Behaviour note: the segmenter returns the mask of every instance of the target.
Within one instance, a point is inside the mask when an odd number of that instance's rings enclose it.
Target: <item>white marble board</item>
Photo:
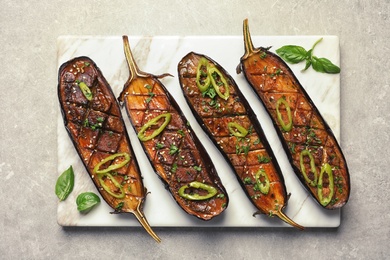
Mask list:
[[[156,74],[171,73],[174,77],[165,77],[162,82],[178,102],[197,135],[209,153],[226,188],[230,199],[229,205],[225,212],[209,221],[205,222],[187,214],[178,206],[155,173],[146,157],[139,141],[130,125],[125,111],[122,112],[133,147],[140,165],[145,185],[149,192],[144,205],[144,212],[151,226],[158,227],[290,227],[280,220],[263,215],[251,216],[256,210],[242,190],[232,170],[197,123],[185,101],[178,82],[177,65],[182,57],[191,51],[207,55],[224,67],[233,77],[256,113],[262,125],[283,172],[287,189],[291,196],[285,213],[296,222],[306,227],[338,227],[340,223],[340,210],[326,210],[319,206],[303,187],[293,172],[270,120],[260,102],[249,87],[242,74],[236,74],[235,70],[244,51],[243,36],[167,36],[150,37],[142,36],[129,36],[131,49],[140,69],[146,72]],[[57,218],[58,223],[63,226],[140,226],[135,218],[128,214],[110,214],[113,210],[103,201],[87,215],[80,214],[77,210],[75,201],[78,194],[87,191],[97,192],[74,148],[65,130],[58,104],[58,176],[72,164],[75,172],[75,187],[67,200],[58,203]],[[111,86],[117,97],[128,77],[128,69],[125,59],[121,36],[62,36],[57,39],[58,56],[57,69],[66,61],[79,56],[87,56],[94,60]],[[339,140],[340,136],[340,74],[330,75],[316,72],[311,69],[301,73],[304,63],[289,66],[311,97]],[[320,37],[324,38],[316,47],[313,55],[329,58],[334,64],[340,65],[339,40],[337,36],[252,36],[254,46],[272,47],[271,51],[288,44],[300,45],[308,50]]]

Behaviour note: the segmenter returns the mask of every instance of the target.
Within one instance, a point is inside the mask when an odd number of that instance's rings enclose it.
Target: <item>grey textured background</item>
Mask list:
[[[295,0],[291,1],[215,1],[211,0],[185,1],[73,1],[20,1],[0,0],[0,79],[2,91],[0,97],[0,215],[0,258],[5,259],[172,259],[303,259],[384,259],[390,256],[389,173],[389,101],[390,97],[389,80],[390,0],[358,1]],[[241,35],[243,18],[249,18],[252,35],[309,35],[326,34],[339,36],[341,49],[341,145],[349,164],[352,186],[350,201],[342,210],[342,225],[337,229],[314,229],[301,232],[291,229],[203,229],[161,228],[156,230],[164,242],[157,244],[140,228],[62,228],[56,224],[57,199],[54,193],[57,170],[56,118],[58,107],[56,92],[57,77],[56,58],[56,38],[61,35]]]

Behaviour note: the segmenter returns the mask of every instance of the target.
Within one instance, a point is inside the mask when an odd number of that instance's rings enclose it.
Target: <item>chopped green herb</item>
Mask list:
[[[200,171],[203,169],[199,166],[193,166],[193,167],[196,171]]]
[[[246,145],[248,146],[242,146],[242,149],[245,155],[246,156],[247,156],[250,150],[250,145]]]
[[[185,136],[185,132],[181,129],[180,129],[176,132],[179,134],[184,137]]]
[[[157,143],[156,146],[157,149],[161,149],[165,147],[164,144],[160,143]]]
[[[170,149],[169,154],[172,155],[178,152],[179,150],[180,149],[176,146],[172,144],[169,149]]]
[[[171,171],[172,173],[176,173],[177,169],[177,167],[178,167],[176,163],[175,162],[172,166]]]
[[[246,177],[245,179],[244,177],[244,184],[252,184],[252,179],[250,177]]]
[[[116,211],[120,211],[123,207],[124,206],[124,202],[120,202],[120,204],[119,202],[115,208]]]
[[[258,154],[257,156],[259,164],[260,163],[267,163],[271,161],[271,158],[266,156],[263,156]]]

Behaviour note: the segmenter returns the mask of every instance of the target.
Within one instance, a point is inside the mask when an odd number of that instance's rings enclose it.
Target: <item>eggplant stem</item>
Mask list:
[[[274,213],[275,215],[288,224],[292,226],[301,230],[304,230],[304,227],[298,224],[292,220],[280,210],[276,213]]]
[[[258,52],[254,47],[249,30],[248,19],[245,19],[243,23],[243,32],[244,40],[245,52],[243,57],[241,58],[244,59],[245,59],[252,54],[256,52]]]
[[[139,69],[137,64],[132,54],[128,38],[128,36],[124,35],[123,34],[122,39],[123,39],[124,51],[129,70],[129,74],[130,74],[128,79],[124,86],[124,88],[120,94],[119,98],[117,99],[121,102],[125,101],[124,100],[124,97],[126,93],[127,89],[130,85],[132,81],[139,77],[142,78],[154,77],[155,78],[162,78],[168,76],[173,76],[169,73],[165,73],[160,75],[153,75],[149,73],[144,72]]]
[[[142,212],[142,211],[140,208],[142,203],[139,203],[136,210],[133,213],[139,222],[142,226],[147,232],[156,242],[160,243],[161,241],[161,240],[158,236],[152,229],[147,220]]]
[[[151,75],[149,74],[144,72],[139,69],[132,54],[130,46],[128,39],[128,36],[124,35],[123,37],[124,51],[127,63],[129,68],[130,74],[126,84],[138,77],[148,77]]]

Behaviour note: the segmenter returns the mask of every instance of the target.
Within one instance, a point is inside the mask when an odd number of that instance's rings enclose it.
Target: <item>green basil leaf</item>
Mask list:
[[[71,166],[66,170],[58,177],[55,188],[55,192],[57,196],[60,200],[61,201],[65,200],[72,191],[74,186],[74,172],[72,166]]]
[[[305,68],[301,71],[305,71],[311,66],[312,62],[311,64],[311,59],[306,59],[306,63]]]
[[[307,52],[303,47],[294,45],[286,45],[276,50],[276,53],[283,59],[287,62],[290,63],[295,64],[300,62],[304,60],[307,56]]]
[[[100,199],[95,193],[91,192],[85,192],[80,194],[79,194],[77,198],[76,199],[77,208],[79,212],[85,214],[87,213],[95,206],[100,203]]]
[[[321,63],[322,69],[324,73],[335,74],[340,73],[340,68],[332,63],[331,61],[325,58],[318,58],[318,62]]]
[[[315,71],[324,73],[325,72],[323,66],[323,65],[321,61],[318,57],[314,56],[313,55],[311,60],[312,66]]]

